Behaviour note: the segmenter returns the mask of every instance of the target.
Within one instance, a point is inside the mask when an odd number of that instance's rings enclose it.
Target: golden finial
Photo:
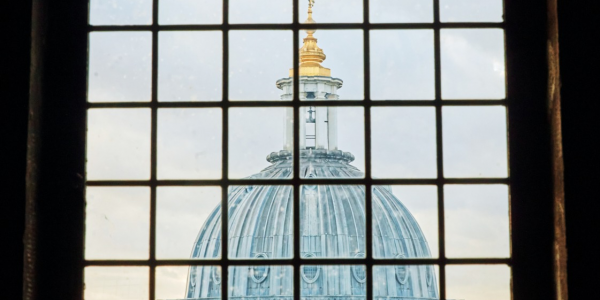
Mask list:
[[[303,45],[300,49],[300,71],[299,69],[300,76],[331,76],[331,72],[330,69],[322,67],[320,63],[321,63],[327,58],[322,49],[317,46],[317,39],[313,35],[316,30],[312,29],[310,30],[306,30],[307,34],[303,41],[304,41]],[[304,24],[312,24],[316,23],[312,16],[312,8],[314,5],[315,0],[308,0],[309,3],[308,8],[308,17]],[[293,67],[289,72],[291,78],[293,75]]]

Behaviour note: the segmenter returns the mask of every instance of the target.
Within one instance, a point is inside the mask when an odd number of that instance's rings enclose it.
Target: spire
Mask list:
[[[329,68],[324,68],[321,64],[326,58],[326,56],[321,48],[317,47],[317,40],[313,35],[316,30],[306,30],[307,36],[303,39],[304,43],[300,50],[299,56],[300,62],[300,71],[299,69],[300,76],[331,76],[331,72]],[[312,8],[314,5],[314,0],[308,0],[309,3],[308,8],[308,17],[304,24],[312,24],[316,23],[312,16]],[[289,72],[289,76],[293,78],[293,67]]]

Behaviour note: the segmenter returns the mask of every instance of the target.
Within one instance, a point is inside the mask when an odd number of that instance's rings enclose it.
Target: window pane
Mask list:
[[[284,133],[285,127],[292,128],[292,117],[286,118],[286,108],[231,108],[229,116],[229,178],[243,178],[251,176],[255,178],[292,178],[291,159],[292,145],[284,146]],[[265,167],[269,168],[260,173]]]
[[[84,300],[147,300],[149,287],[149,272],[148,267],[86,267],[84,274]]]
[[[149,102],[151,97],[151,33],[147,32],[91,32],[90,36],[88,86],[88,102]]]
[[[435,96],[433,38],[433,30],[371,30],[371,99],[376,100],[433,100]]]
[[[229,203],[229,247],[228,254],[229,258],[266,259],[293,258],[293,187],[280,185],[274,186],[257,186],[231,186],[228,191]]]
[[[165,24],[218,24],[222,23],[222,0],[170,0],[166,1],[159,1],[159,23],[164,25]],[[197,47],[196,50],[200,50]]]
[[[152,0],[114,0],[110,1],[106,0],[90,0],[90,16],[89,21],[91,25],[144,25],[152,23]]]
[[[163,179],[215,179],[221,177],[222,164],[221,160],[222,136],[221,128],[222,124],[221,108],[198,109],[190,108],[183,109],[158,109],[158,135],[157,142],[158,178]]]
[[[273,297],[277,299],[293,299],[293,268],[290,266],[276,266],[265,265],[261,266],[251,266],[229,267],[228,272],[229,278],[228,299],[262,299],[268,297]]]
[[[321,107],[310,106],[308,107],[301,107],[300,114],[306,121],[300,131],[301,177],[306,178],[364,178],[364,109],[360,107]]]
[[[373,258],[392,258],[401,259],[438,257],[438,231],[437,186],[401,186],[397,185],[389,186],[378,185],[373,187],[372,221],[373,231]]]
[[[363,0],[328,0],[324,1],[314,1],[314,5],[312,9],[313,13],[313,18],[317,23],[358,23],[363,22]],[[299,19],[301,23],[308,18],[308,7],[305,1],[299,1]]]
[[[506,110],[503,106],[477,106],[472,107],[443,107],[443,118],[444,172],[444,177],[507,177],[507,143]]]
[[[85,259],[147,259],[149,254],[148,244],[150,225],[149,227],[150,211],[150,190],[145,187],[88,187],[86,191],[86,216]]]
[[[437,177],[435,133],[435,108],[423,107],[373,107],[372,112],[372,133],[371,137],[372,145],[372,175],[376,178],[432,178]]]
[[[300,270],[301,278],[301,295],[302,299],[348,299],[357,300],[366,299],[366,265],[302,265]]]
[[[302,185],[300,195],[301,257],[306,258],[366,258],[365,235],[365,187],[361,185]]]
[[[415,23],[429,23],[433,22],[433,0],[369,0],[370,10],[370,21],[373,23],[392,23],[396,22]]]
[[[509,224],[508,189],[507,185],[446,185],[445,190],[446,253],[448,257],[510,257],[509,240]]]
[[[281,92],[274,84],[278,79],[288,77],[288,70],[292,65],[292,31],[231,31],[229,38],[230,51],[229,56],[229,92],[231,100],[281,100]]]
[[[440,0],[440,18],[442,22],[503,22],[503,0]]]
[[[386,266],[373,266],[373,298],[376,299],[439,299],[438,286],[438,277],[439,267],[432,265],[390,265]]]
[[[86,172],[88,180],[146,179],[148,179],[150,174],[150,109],[88,109],[87,156]]]
[[[217,31],[201,31],[199,32],[159,32],[159,41],[158,96],[159,101],[220,101],[222,97],[222,33]]]
[[[501,29],[442,29],[441,34],[441,56],[442,98],[447,99],[501,99],[505,97],[505,73],[504,34]]]
[[[201,298],[216,299],[221,299],[221,267],[217,266],[170,266],[166,267],[156,267],[156,288],[155,299],[197,299]]]
[[[156,254],[158,258],[171,259],[200,258],[217,258],[221,256],[221,224],[220,217],[221,187],[158,187],[157,192],[157,226],[156,230],[157,240]]]
[[[270,23],[292,23],[292,0],[257,0],[253,1],[241,0],[229,0],[229,22],[233,24]]]
[[[503,265],[465,265],[461,266],[446,266],[446,299],[474,299],[497,300],[512,300],[510,286],[510,267]]]

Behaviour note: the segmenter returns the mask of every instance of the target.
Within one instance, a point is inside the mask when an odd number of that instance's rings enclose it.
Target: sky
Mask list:
[[[507,257],[509,253],[508,188],[501,185],[445,186],[446,245],[447,257]],[[378,178],[436,178],[435,111],[430,107],[379,107],[372,109],[372,174]],[[502,106],[445,107],[442,112],[443,123],[444,175],[448,177],[507,177],[506,111]],[[142,187],[90,187],[87,191],[87,220],[86,259],[148,259],[149,189]],[[158,179],[221,179],[221,110],[217,108],[191,109],[161,109],[158,113]],[[370,33],[371,98],[375,100],[432,100],[435,94],[433,47],[433,30],[375,30]],[[88,112],[87,175],[88,180],[150,179],[150,110],[143,108],[129,109],[93,109]],[[495,29],[446,29],[441,31],[442,99],[501,99],[505,96],[503,31]],[[222,36],[220,32],[173,32],[159,32],[158,101],[219,101],[221,97],[222,57]],[[89,85],[88,98],[89,102],[148,102],[151,94],[151,34],[147,32],[94,32],[90,37]],[[231,100],[278,100],[281,92],[275,85],[276,80],[286,77],[292,64],[292,31],[231,31],[229,39],[229,75]],[[216,187],[159,187],[157,193],[157,258],[188,258],[197,234],[207,216],[220,202],[220,189]],[[242,178],[257,173],[270,164],[264,159],[269,153],[281,150],[283,142],[283,108],[234,108],[229,111],[230,178]],[[314,35],[327,56],[323,65],[344,82],[338,93],[341,100],[364,100],[362,32],[355,30],[318,30]],[[447,268],[447,299],[486,300],[509,300],[509,268],[502,266],[453,266]],[[147,268],[86,268],[86,299],[147,299]],[[435,256],[437,252],[437,194],[435,186],[392,186],[393,193],[410,209],[423,231]],[[91,25],[151,24],[151,0],[91,0]],[[212,0],[162,0],[159,6],[159,24],[217,24],[221,22],[221,2]],[[230,0],[230,23],[291,23],[291,0]],[[374,22],[432,22],[432,0],[371,0],[370,19]],[[502,21],[502,0],[441,0],[441,20],[451,22]],[[360,107],[339,108],[339,148],[357,156],[353,165],[364,171],[364,109]],[[362,22],[362,0],[316,0],[313,18],[318,22]],[[157,299],[171,299],[184,296],[187,267],[163,267],[157,269]],[[300,19],[306,19],[305,1],[301,0]]]

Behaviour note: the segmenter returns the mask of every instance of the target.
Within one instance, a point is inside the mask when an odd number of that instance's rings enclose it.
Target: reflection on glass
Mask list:
[[[451,265],[446,267],[446,299],[474,299],[497,300],[508,300],[512,299],[510,285],[510,267],[503,265],[467,265],[455,266]]]
[[[259,265],[251,266],[229,267],[228,274],[229,276],[228,299],[236,300],[247,299],[266,299],[270,298],[279,299],[293,299],[293,268],[290,266],[284,266]]]
[[[445,209],[446,251],[447,257],[509,257],[510,253],[509,244],[509,223],[508,190],[507,185],[445,185]]]
[[[104,0],[90,0],[90,14],[89,21],[91,25],[144,25],[151,24],[152,20],[152,0],[138,0],[134,1],[128,0],[114,0],[110,1]]]
[[[218,24],[222,23],[222,0],[170,0],[166,1],[159,1],[159,23],[164,25],[167,24]],[[198,47],[196,50],[200,50]]]
[[[442,29],[441,34],[441,60],[442,98],[447,99],[503,99],[505,95],[505,71],[504,32],[500,29]]]
[[[301,295],[302,299],[346,299],[359,300],[366,299],[366,269],[365,265],[302,265],[300,270],[301,278]]]
[[[365,243],[365,187],[360,185],[302,185],[300,195],[300,205],[301,257],[306,258],[365,258]]]
[[[156,286],[155,299],[196,299],[200,298],[221,299],[221,267],[217,266],[169,266],[167,267],[156,267]]]
[[[440,18],[442,22],[503,22],[503,0],[440,0]]]
[[[190,251],[192,257],[211,258],[220,258],[220,232],[221,226],[220,217],[221,187],[158,187],[157,192],[157,205],[156,252],[157,258],[176,259],[190,258]],[[211,235],[207,243],[193,243],[198,239],[203,240],[207,235]]]
[[[150,109],[143,108],[139,109],[88,109],[87,153],[86,175],[88,180],[146,179],[150,176]]]
[[[157,169],[159,179],[215,179],[221,177],[221,155],[222,137],[221,128],[222,124],[221,108],[202,109],[186,108],[184,109],[159,109],[158,116],[157,161],[158,165]]]
[[[373,23],[393,23],[397,22],[412,23],[429,23],[433,22],[433,0],[369,0],[370,10],[370,21]]]
[[[159,32],[159,39],[158,97],[158,101],[220,101],[222,96],[222,32],[210,31],[187,32]]]
[[[281,185],[273,186],[260,186],[231,186],[228,191],[229,203],[229,243],[228,258],[272,259],[287,258],[293,257],[293,187]],[[212,225],[208,222],[204,228]],[[212,238],[208,235],[205,239]]]
[[[373,266],[373,299],[417,299],[430,300],[439,299],[438,286],[438,268],[433,265],[389,265],[385,266]],[[455,298],[457,299],[465,299],[463,298]]]
[[[148,300],[149,267],[86,267],[84,273],[84,300]]]
[[[507,177],[507,143],[506,110],[503,106],[474,106],[470,107],[443,107],[443,138],[444,160],[444,177]]]
[[[434,108],[422,107],[373,107],[372,112],[372,133],[371,137],[372,143],[372,171],[373,177],[380,178],[435,178],[437,173],[436,160],[435,127],[435,113]]]
[[[304,178],[364,178],[364,173],[358,168],[364,168],[364,109],[360,107],[332,107],[311,106],[300,108],[300,113],[306,121],[300,129],[300,140],[301,168],[300,175]],[[286,138],[290,143],[293,136],[293,129],[290,124]],[[288,109],[290,114],[292,109]]]
[[[151,33],[147,32],[90,32],[88,87],[88,102],[149,102],[151,97]]]
[[[438,257],[438,231],[437,186],[385,186],[373,186],[372,202],[373,244],[372,250],[374,258],[394,258],[398,259]]]
[[[292,23],[292,0],[255,0],[251,1],[243,0],[229,0],[229,22],[232,24],[273,23]]]
[[[148,258],[149,221],[150,217],[150,190],[145,187],[87,187],[86,192],[86,218],[85,259],[143,259]]]
[[[250,178],[292,178],[291,156],[293,143],[285,144],[284,134],[289,128],[293,128],[293,116],[286,113],[287,108],[231,108],[229,112],[229,178],[244,178],[250,176]],[[264,169],[269,172],[256,173]]]
[[[314,12],[313,19],[318,23],[359,23],[363,22],[363,0],[328,0],[324,1],[312,1],[313,3],[312,11]],[[308,16],[308,7],[307,3],[311,1],[300,0],[298,8],[299,10],[299,21],[307,20]]]
[[[434,71],[433,36],[433,30],[371,30],[371,99],[376,100],[433,100],[435,96]]]
[[[230,31],[229,38],[230,51],[229,56],[229,95],[232,100],[281,100],[281,93],[273,83],[278,79],[287,76],[287,71],[292,65],[292,31],[251,31],[245,30],[243,31]],[[244,1],[250,3],[254,6],[255,2]]]

